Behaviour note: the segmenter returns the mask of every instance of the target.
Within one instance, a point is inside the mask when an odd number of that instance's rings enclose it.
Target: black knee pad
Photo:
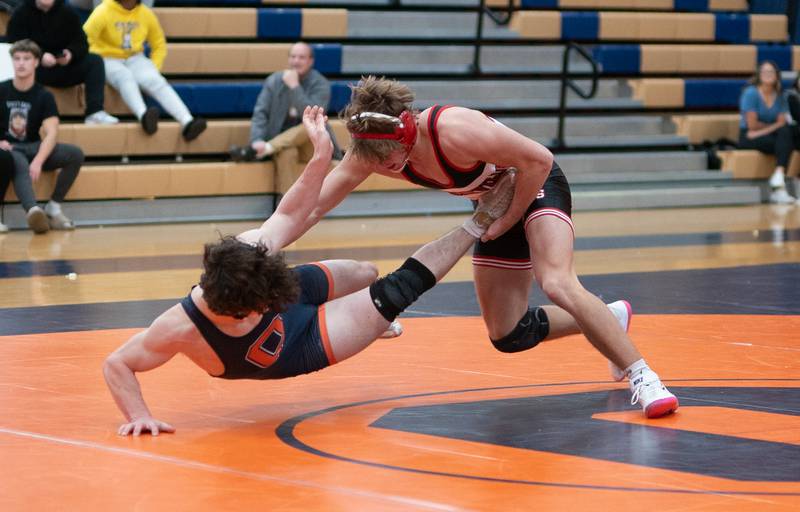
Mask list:
[[[544,309],[537,307],[528,310],[512,331],[506,336],[498,340],[491,340],[495,348],[499,351],[506,353],[515,353],[533,348],[546,338],[549,333],[549,323],[547,315]]]
[[[376,281],[368,288],[373,304],[381,315],[389,322],[394,321],[397,316],[415,301],[423,293],[433,287],[436,283],[436,278],[426,266],[412,258],[408,258],[399,269]]]

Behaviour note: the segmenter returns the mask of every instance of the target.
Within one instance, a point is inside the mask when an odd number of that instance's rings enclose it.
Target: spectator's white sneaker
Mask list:
[[[28,210],[26,216],[26,220],[29,226],[35,233],[39,234],[46,233],[50,228],[47,215],[42,208],[38,206],[35,206]]]
[[[669,391],[661,382],[657,374],[648,368],[644,369],[630,376],[629,382],[632,393],[631,404],[633,405],[640,403],[647,418],[657,418],[671,413],[677,410],[679,403],[677,397]]]
[[[108,125],[115,124],[119,123],[119,119],[116,117],[109,114],[103,110],[100,110],[90,115],[85,118],[85,124],[89,124]]]
[[[619,321],[623,330],[627,333],[629,330],[631,319],[633,314],[631,305],[626,300],[620,300],[606,305],[612,313]],[[611,361],[608,361],[609,369],[613,380],[618,382],[624,380],[626,376],[626,373]]]
[[[400,336],[403,332],[403,328],[399,321],[395,320],[389,326],[379,337],[383,339],[394,338]]]
[[[9,232],[9,227],[1,222],[0,223],[0,234]]]
[[[793,204],[796,202],[796,198],[792,196],[787,192],[785,188],[780,188],[772,192],[770,196],[770,202],[774,204]]]
[[[48,217],[50,228],[54,230],[74,230],[75,228],[73,221],[60,212],[52,215],[48,215]]]
[[[785,185],[785,176],[783,172],[774,172],[771,176],[769,180],[769,185],[774,188],[783,188]]]

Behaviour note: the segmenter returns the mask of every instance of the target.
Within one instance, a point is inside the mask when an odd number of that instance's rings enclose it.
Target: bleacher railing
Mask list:
[[[564,51],[560,76],[560,94],[558,116],[558,127],[557,136],[552,149],[557,150],[566,149],[565,130],[565,123],[567,108],[567,89],[574,91],[578,96],[584,99],[589,99],[595,96],[598,87],[599,71],[598,63],[586,49],[574,42],[568,42]],[[477,9],[476,34],[474,44],[474,54],[472,68],[473,75],[482,75],[480,58],[483,39],[483,26],[484,14],[499,26],[504,26],[509,24],[515,10],[514,0],[508,0],[508,5],[500,9],[505,14],[500,14],[486,5],[486,0],[480,0]],[[573,52],[577,52],[581,56],[590,64],[592,71],[588,78],[592,81],[589,91],[583,89],[572,79],[578,77],[586,79],[585,74],[571,75],[569,69],[570,57]]]
[[[508,0],[508,5],[501,10],[505,12],[505,15],[499,14],[494,10],[486,5],[486,0],[480,0],[477,9],[476,33],[473,45],[474,49],[472,68],[472,72],[477,75],[482,74],[481,65],[481,50],[483,39],[484,14],[490,17],[493,22],[499,26],[505,26],[510,23],[514,10],[513,0]]]
[[[564,132],[565,128],[567,93],[568,88],[584,99],[589,99],[593,97],[597,91],[599,72],[598,64],[589,52],[581,46],[573,42],[568,42],[563,55],[561,75],[558,128],[558,132],[553,149],[558,150],[566,148],[566,144]],[[572,80],[573,75],[570,75],[569,70],[570,56],[572,52],[576,52],[587,60],[592,68],[591,77],[591,87],[588,92],[581,88],[576,82]]]

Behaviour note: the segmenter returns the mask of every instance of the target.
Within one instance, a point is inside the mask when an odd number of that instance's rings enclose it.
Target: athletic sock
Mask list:
[[[51,199],[45,206],[45,211],[49,216],[53,216],[57,215],[62,212],[60,203],[57,202]]]
[[[625,370],[626,375],[631,376],[637,373],[649,368],[647,364],[643,358],[636,361],[629,366]]]

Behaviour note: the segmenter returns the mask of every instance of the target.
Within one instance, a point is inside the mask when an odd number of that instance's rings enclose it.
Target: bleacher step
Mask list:
[[[674,124],[658,115],[642,116],[598,116],[570,116],[565,119],[565,133],[566,137],[607,136],[642,136],[665,135],[674,136],[675,132]],[[537,140],[556,138],[558,127],[558,119],[553,117],[514,117],[494,116],[498,121],[515,130]]]
[[[466,45],[405,45],[401,47],[392,47],[391,51],[383,51],[382,47],[371,45],[343,45],[342,66],[342,73],[347,74],[405,73],[454,74],[465,74],[470,72],[474,56],[474,47]],[[494,45],[481,47],[481,67],[484,72],[514,74],[543,72],[552,73],[561,71],[564,46],[520,46]],[[592,67],[574,53],[570,60],[570,72],[588,72]]]
[[[413,38],[427,39],[431,40],[453,38],[474,38],[476,33],[477,17],[476,13],[471,12],[396,11],[391,13],[391,23],[387,23],[387,13],[383,11],[349,11],[347,16],[348,38],[368,38],[385,39],[400,38],[404,39]],[[515,38],[519,37],[518,33],[506,27],[498,27],[488,16],[484,15],[483,34],[485,38]]]
[[[605,190],[595,191],[578,191],[573,194],[573,207],[577,210],[597,210],[684,207],[736,205],[757,204],[761,202],[761,189],[756,186],[738,186],[716,187],[703,186],[699,187],[648,189]]]
[[[707,169],[707,158],[705,152],[689,151],[642,151],[638,152],[617,152],[582,154],[556,154],[556,161],[565,171],[569,180],[574,174],[611,171],[618,172],[662,172],[676,170],[691,170],[698,171]]]
[[[688,140],[686,137],[667,134],[661,135],[647,135],[637,136],[633,135],[589,136],[579,136],[565,137],[565,142],[568,148],[607,148],[611,147],[618,148],[644,147],[661,146],[667,147],[688,146]]]
[[[80,226],[185,222],[203,221],[260,220],[266,218],[272,210],[272,195],[262,195],[170,198],[151,200],[75,201],[67,203],[68,212]],[[756,204],[761,201],[761,189],[756,185],[702,186],[675,188],[627,188],[615,190],[574,190],[573,195],[573,210],[635,209]],[[372,217],[376,216],[463,213],[471,212],[471,205],[466,199],[430,190],[410,190],[412,191],[354,193],[330,213],[329,217]],[[5,209],[5,222],[13,229],[24,228],[26,224],[22,210],[18,205],[8,205]]]
[[[576,191],[588,188],[600,188],[612,185],[616,187],[622,186],[627,187],[645,184],[651,187],[658,186],[668,183],[674,186],[680,186],[695,187],[700,182],[717,185],[732,185],[733,173],[710,170],[670,170],[661,172],[643,171],[615,171],[578,173],[572,172],[568,177],[569,183]]]
[[[417,101],[430,103],[436,101],[442,103],[446,102],[459,104],[463,101],[487,101],[510,100],[525,98],[540,100],[558,100],[560,96],[560,80],[531,80],[507,79],[505,80],[407,80],[403,81],[414,91]],[[611,99],[618,98],[631,98],[632,91],[625,80],[609,79],[598,80],[598,86],[595,98]],[[568,90],[568,100],[576,100],[580,97]]]
[[[546,99],[523,96],[518,98],[500,99],[466,99],[450,102],[464,107],[487,111],[549,110],[554,111],[559,108],[559,98]],[[567,107],[573,110],[637,110],[643,107],[642,102],[628,98],[601,98],[585,100],[580,98],[568,98]],[[432,100],[423,99],[415,101],[414,106],[420,109],[428,108],[434,104],[441,104],[445,102],[440,98]]]

